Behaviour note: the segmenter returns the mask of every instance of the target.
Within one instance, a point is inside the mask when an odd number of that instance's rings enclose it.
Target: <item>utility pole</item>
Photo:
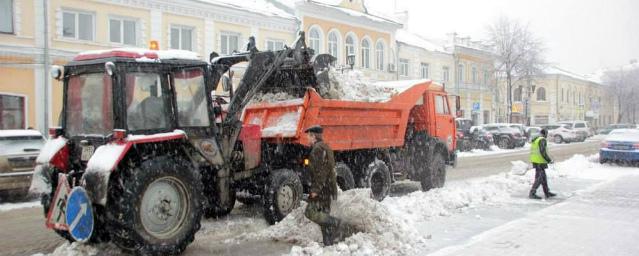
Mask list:
[[[43,10],[44,26],[43,35],[44,39],[43,50],[43,54],[44,62],[43,60],[44,82],[43,102],[44,104],[44,118],[43,122],[45,131],[49,128],[49,95],[50,85],[49,81],[50,77],[49,72],[50,61],[49,54],[49,36],[48,5],[48,0],[43,0]]]

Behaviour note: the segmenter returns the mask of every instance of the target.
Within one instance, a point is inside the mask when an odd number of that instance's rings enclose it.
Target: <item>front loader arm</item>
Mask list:
[[[229,160],[242,126],[240,116],[245,107],[249,104],[252,98],[259,92],[267,88],[266,84],[275,83],[279,83],[272,86],[285,86],[290,85],[292,86],[309,83],[283,83],[274,76],[284,67],[301,67],[302,73],[309,73],[314,79],[312,66],[310,64],[310,56],[312,56],[312,50],[306,48],[305,42],[304,33],[300,31],[300,35],[294,43],[294,48],[288,48],[278,51],[274,51],[258,52],[254,47],[246,53],[224,57],[215,58],[212,64],[216,67],[217,72],[215,81],[219,81],[219,77],[229,69],[234,64],[245,61],[249,62],[247,69],[229,104],[228,113],[222,124],[220,141],[222,154],[225,159]],[[295,78],[309,76],[299,76],[295,74]],[[314,81],[306,81],[314,85]]]

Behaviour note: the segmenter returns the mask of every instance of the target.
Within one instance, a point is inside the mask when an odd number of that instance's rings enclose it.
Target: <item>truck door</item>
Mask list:
[[[432,94],[435,113],[435,136],[448,145],[447,146],[449,151],[454,149],[455,135],[455,131],[454,118],[450,110],[450,106],[448,101],[448,97],[444,94]]]

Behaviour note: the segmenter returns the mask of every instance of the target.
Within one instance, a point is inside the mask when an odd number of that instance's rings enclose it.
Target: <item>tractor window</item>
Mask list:
[[[154,130],[167,128],[169,114],[164,112],[166,111],[165,104],[166,100],[163,96],[160,75],[149,73],[130,73],[126,75],[127,124],[129,130]]]
[[[70,77],[67,84],[66,121],[66,129],[69,135],[73,136],[78,135],[96,135],[103,136],[111,132],[113,128],[112,87],[111,78],[103,73],[96,73],[92,74],[84,74]]]
[[[202,68],[194,68],[192,69],[185,69],[173,73],[174,85],[176,96],[178,115],[178,122],[181,127],[209,126],[209,121],[203,72]]]

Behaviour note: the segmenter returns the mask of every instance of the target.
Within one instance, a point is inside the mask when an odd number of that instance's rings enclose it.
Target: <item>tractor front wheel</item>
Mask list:
[[[194,169],[189,162],[178,157],[158,157],[144,162],[138,167],[131,170],[121,170],[110,184],[107,206],[107,218],[112,241],[123,249],[144,255],[173,255],[180,254],[194,239],[195,233],[199,230],[202,213],[202,205],[203,195],[201,178],[199,172]]]

